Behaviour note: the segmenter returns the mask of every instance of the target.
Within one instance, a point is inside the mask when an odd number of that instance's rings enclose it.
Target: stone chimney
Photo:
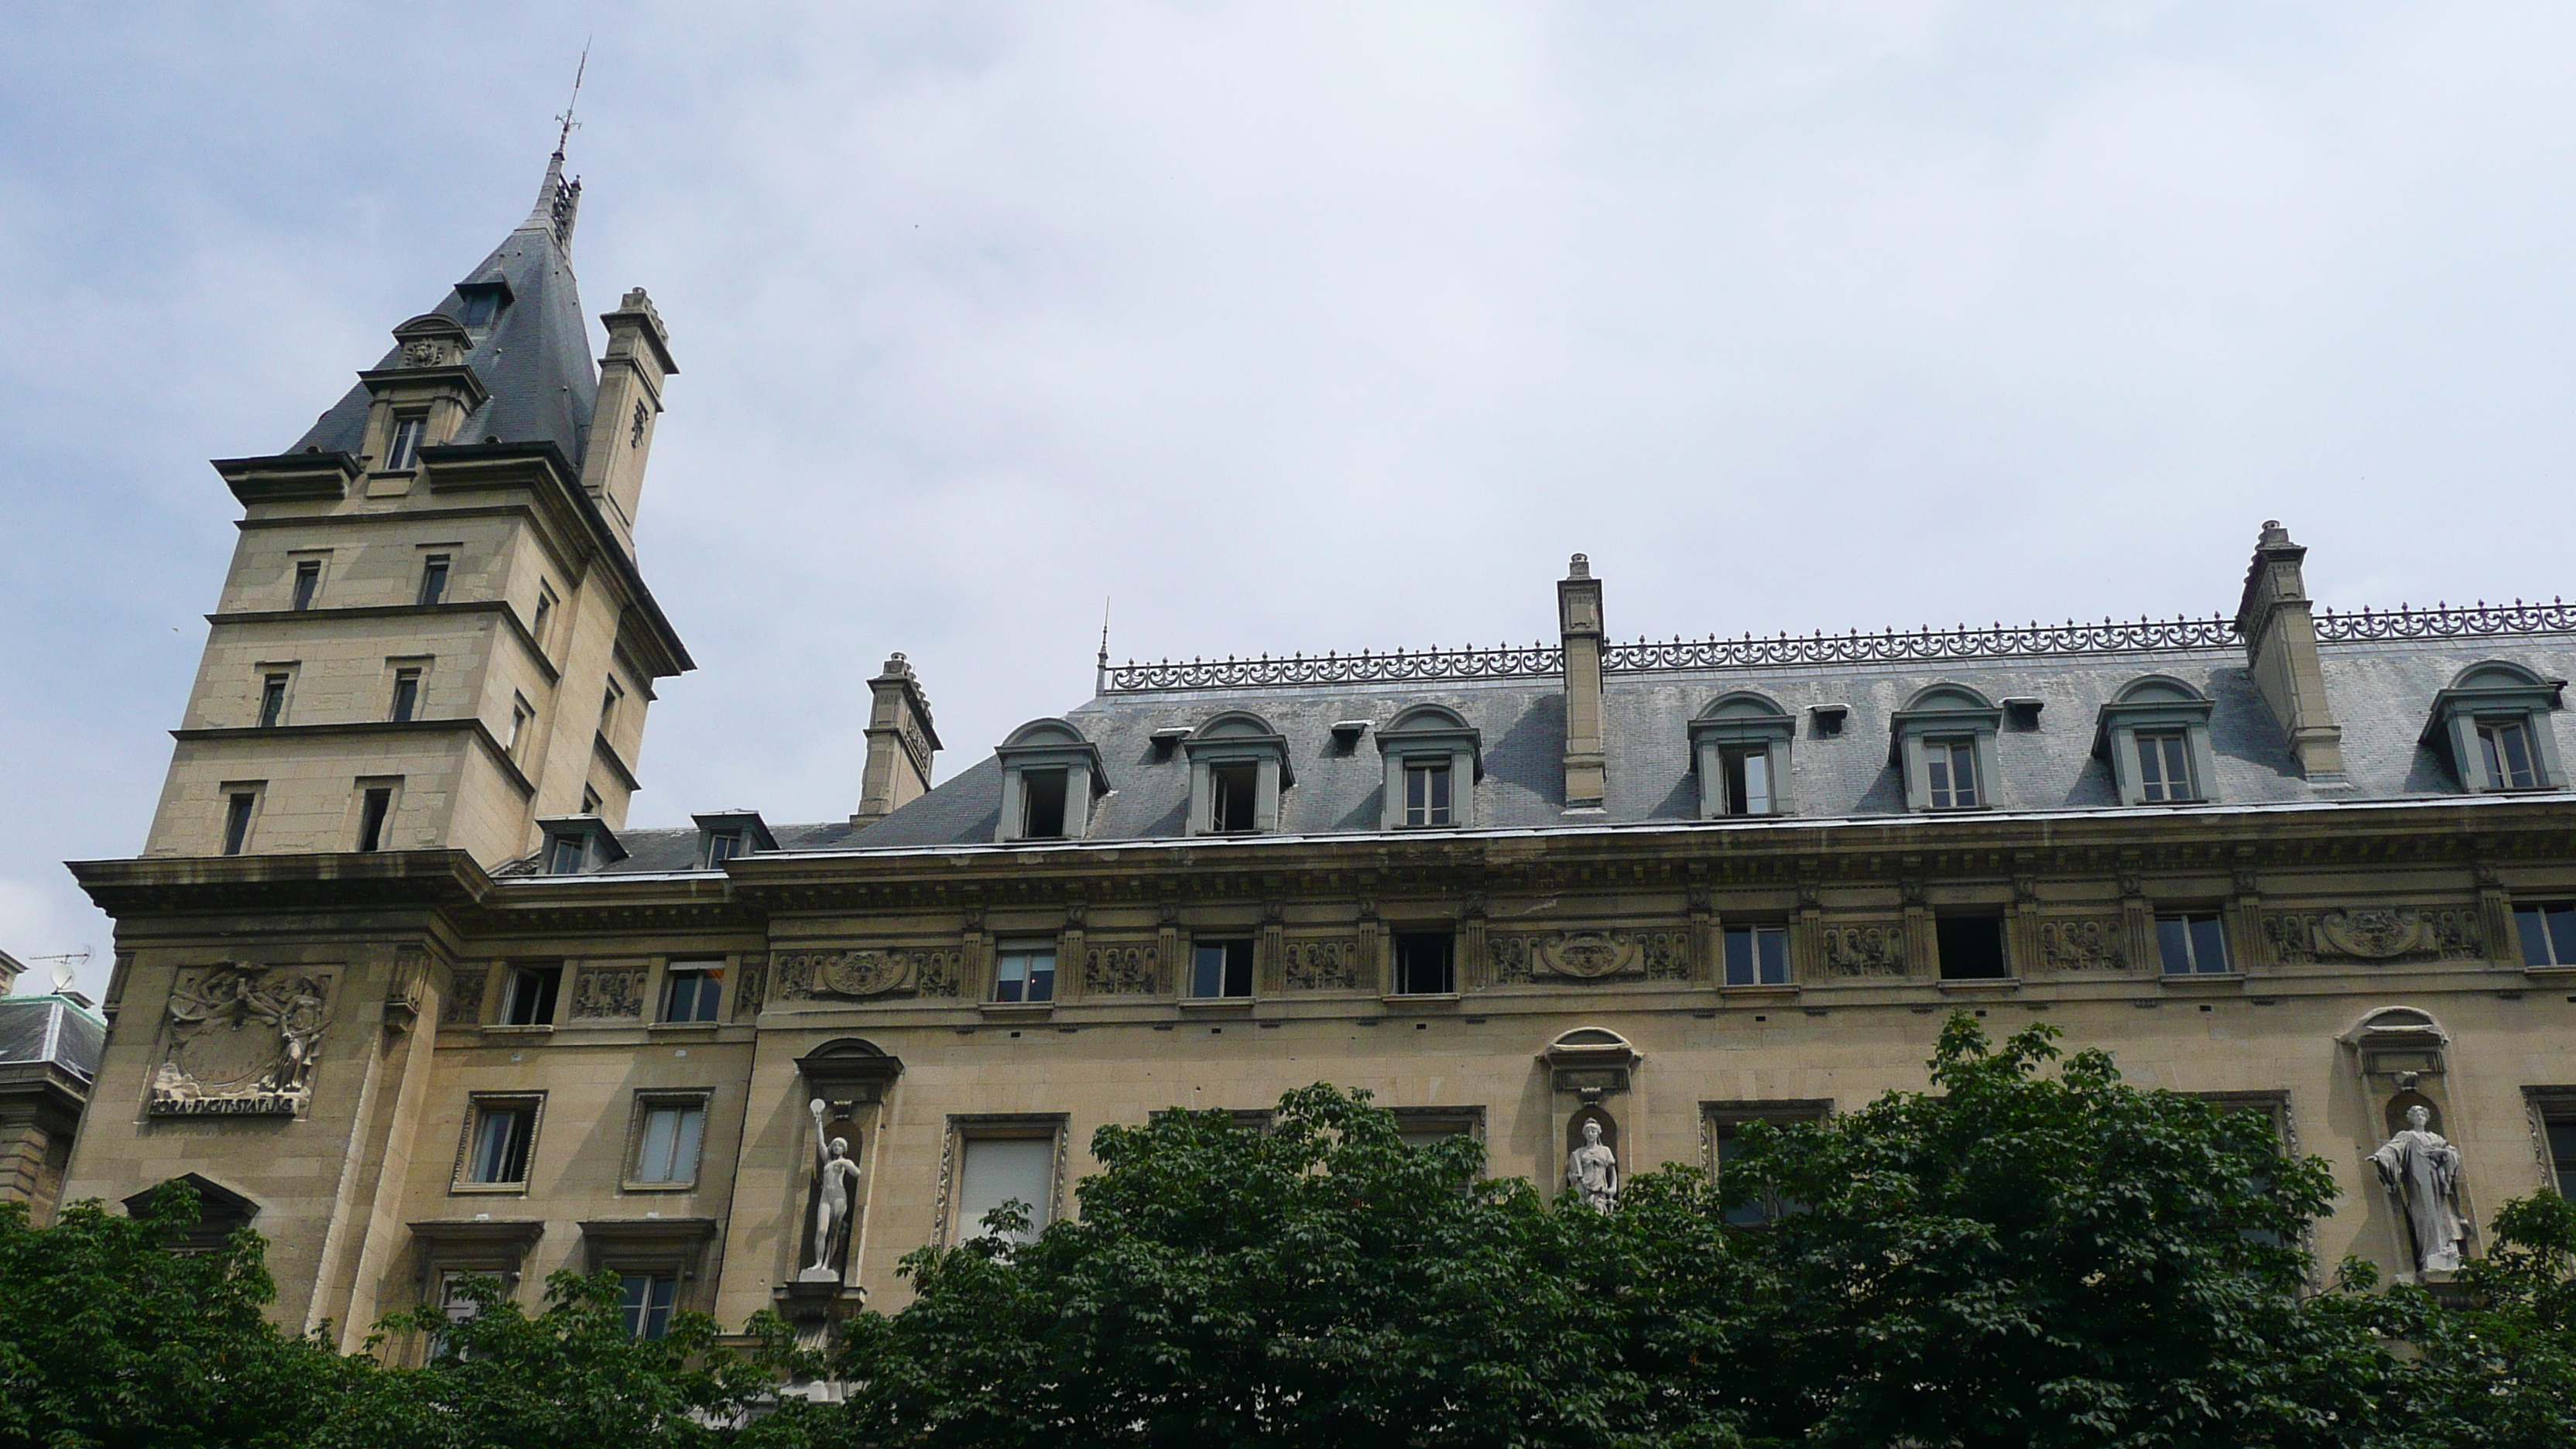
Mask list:
[[[940,747],[925,694],[904,655],[898,651],[888,659],[881,674],[870,681],[873,698],[869,724],[866,729],[867,747],[861,801],[850,823],[863,827],[887,816],[929,790],[934,756]]]
[[[668,348],[667,332],[644,288],[626,291],[617,309],[600,318],[608,330],[608,348],[601,360],[598,388],[581,461],[582,486],[606,515],[630,556],[634,553],[632,531],[656,421],[663,408],[660,395],[665,379],[678,371]]]
[[[2302,564],[2307,549],[2294,543],[2278,521],[2266,520],[2250,565],[2234,626],[2244,641],[2251,671],[2274,716],[2286,732],[2305,778],[2323,786],[2346,784],[2339,729],[2333,720],[2321,671],[2310,601],[2304,589]]]
[[[1570,560],[1568,576],[1557,584],[1565,673],[1564,694],[1566,741],[1564,758],[1565,805],[1568,810],[1599,810],[1604,803],[1606,775],[1602,717],[1602,677],[1603,619],[1601,583],[1591,577],[1587,557],[1577,552]]]

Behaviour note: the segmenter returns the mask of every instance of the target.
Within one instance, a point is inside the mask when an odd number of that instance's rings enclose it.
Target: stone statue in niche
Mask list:
[[[1620,1186],[1620,1175],[1615,1153],[1602,1142],[1602,1126],[1598,1120],[1585,1120],[1581,1126],[1582,1145],[1569,1152],[1566,1165],[1567,1188],[1594,1210],[1608,1212],[1615,1209]]]
[[[814,1260],[795,1279],[803,1284],[836,1284],[840,1279],[840,1262],[850,1248],[850,1211],[858,1202],[858,1163],[852,1163],[848,1137],[834,1137],[826,1143],[822,1131],[823,1100],[818,1096],[805,1107],[814,1118]]]
[[[849,1142],[836,1136],[826,1141],[824,1133],[826,1102],[816,1098],[809,1103],[818,1163],[813,1190],[813,1231],[816,1259],[798,1275],[801,1282],[838,1282],[841,1278],[840,1264],[846,1252],[851,1214],[856,1198],[860,1169],[849,1159]]]
[[[2420,1103],[2407,1109],[2406,1126],[2371,1156],[2381,1181],[2403,1205],[2417,1270],[2425,1272],[2457,1271],[2467,1230],[2459,1199],[2461,1156],[2457,1148],[2429,1128],[2431,1111]]]

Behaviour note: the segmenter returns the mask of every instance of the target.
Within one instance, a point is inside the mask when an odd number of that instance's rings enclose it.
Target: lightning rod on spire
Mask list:
[[[577,69],[576,78],[566,110],[557,117],[561,125],[558,144],[553,156],[557,160],[563,159],[568,144],[569,132],[579,125],[574,118],[580,88],[586,72],[587,53],[591,43],[591,37],[587,36]]]

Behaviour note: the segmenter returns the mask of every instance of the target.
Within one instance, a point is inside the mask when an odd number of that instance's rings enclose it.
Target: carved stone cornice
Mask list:
[[[492,891],[492,879],[462,850],[419,850],[358,853],[139,858],[69,862],[68,868],[100,909],[121,920],[139,916],[269,911],[284,907],[335,908],[399,906],[449,908],[473,904]]]

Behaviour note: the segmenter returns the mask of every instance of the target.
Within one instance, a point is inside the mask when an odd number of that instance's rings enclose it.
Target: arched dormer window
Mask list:
[[[1891,718],[1891,761],[1903,770],[1908,809],[1915,811],[1955,811],[1993,808],[1998,777],[1994,740],[2000,725],[2002,711],[1978,691],[1960,684],[1940,683],[1921,690]]]
[[[2093,753],[2109,762],[2123,805],[2184,803],[2216,800],[2214,761],[2208,729],[2213,703],[2188,683],[2168,676],[2155,675],[2132,681],[2099,710]]]
[[[1258,715],[1240,710],[1224,712],[1203,723],[1181,742],[1191,768],[1189,835],[1273,833],[1279,828],[1282,791],[1295,783],[1283,736]]]
[[[1779,815],[1793,813],[1788,793],[1790,753],[1796,720],[1766,696],[1738,691],[1713,700],[1689,725],[1693,767],[1699,781],[1702,818]]]
[[[2490,660],[2465,669],[2436,698],[2422,738],[2444,756],[2465,789],[2474,792],[2564,788],[2568,781],[2560,760],[2551,716],[2560,708],[2565,680],[2549,680],[2518,664]]]
[[[1110,789],[1097,748],[1072,724],[1060,718],[1043,718],[1019,726],[995,751],[1003,771],[1001,806],[995,832],[996,844],[1022,840],[1083,839],[1087,833],[1093,803]]]
[[[1474,783],[1482,778],[1481,735],[1455,711],[1441,705],[1425,704],[1407,708],[1376,736],[1383,757],[1384,781],[1381,826],[1386,830],[1466,826],[1476,824]]]

